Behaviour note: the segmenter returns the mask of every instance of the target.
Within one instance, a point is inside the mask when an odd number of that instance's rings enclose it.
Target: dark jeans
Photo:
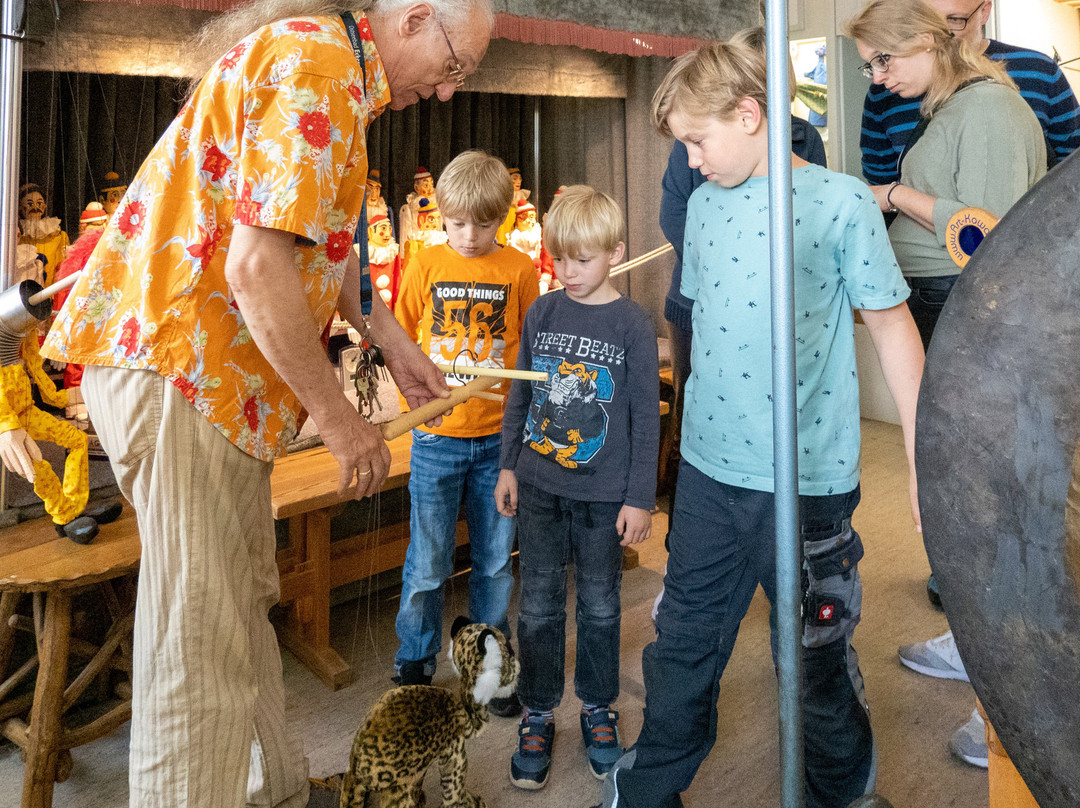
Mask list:
[[[615,526],[622,502],[590,502],[555,496],[519,480],[517,517],[521,587],[519,608],[518,635],[521,670],[517,687],[521,704],[536,710],[551,710],[560,703],[564,687],[567,566],[573,559],[577,597],[576,620],[577,624],[575,693],[584,703],[609,704],[615,701],[619,691],[620,591],[623,552]]]
[[[609,778],[617,792],[618,808],[654,808],[681,805],[679,794],[688,787],[716,740],[719,682],[735,643],[738,627],[760,582],[771,604],[776,596],[773,494],[718,483],[684,461],[680,472],[664,595],[656,620],[658,636],[643,652],[643,674],[646,690],[644,725],[634,748],[621,759]],[[838,808],[865,794],[875,775],[873,743],[857,657],[849,642],[861,611],[861,586],[856,565],[862,553],[861,539],[850,527],[850,518],[860,498],[859,489],[840,495],[799,497],[807,613],[803,637],[805,771],[807,808]],[[606,805],[617,795],[605,786]]]
[[[908,300],[908,306],[922,339],[924,350],[928,350],[932,334],[945,303],[959,275],[935,277],[907,277],[906,279],[911,289],[911,294]]]

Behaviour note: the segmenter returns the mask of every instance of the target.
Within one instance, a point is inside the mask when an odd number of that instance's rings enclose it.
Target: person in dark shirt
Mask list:
[[[983,37],[983,28],[991,13],[993,0],[928,0],[928,4],[944,15],[954,36],[965,39],[995,62],[1003,62],[1009,75],[1040,122],[1046,139],[1048,168],[1061,161],[1080,145],[1080,106],[1064,74],[1052,58],[1034,50],[1014,46]],[[887,185],[900,179],[898,160],[919,120],[921,97],[905,98],[888,90],[883,84],[872,83],[865,97],[860,141],[863,173],[870,185]]]

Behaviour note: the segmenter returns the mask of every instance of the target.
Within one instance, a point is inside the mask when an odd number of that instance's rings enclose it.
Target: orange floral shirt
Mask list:
[[[297,235],[295,260],[315,322],[321,330],[333,317],[364,195],[367,170],[366,127],[391,101],[385,75],[366,17],[356,14],[366,62],[366,82],[340,18],[317,17],[282,20],[258,30],[232,48],[206,76],[142,165],[51,329],[42,353],[63,361],[156,371],[172,382],[223,435],[245,452],[265,461],[281,454],[296,432],[300,403],[255,345],[224,276],[225,261],[235,223],[286,231]]]

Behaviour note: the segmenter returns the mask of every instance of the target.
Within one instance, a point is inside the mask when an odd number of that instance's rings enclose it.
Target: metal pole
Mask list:
[[[768,0],[766,13],[769,186],[770,218],[771,297],[774,460],[778,636],[781,793],[783,808],[804,808],[803,764],[801,575],[799,546],[795,361],[791,139],[787,0]]]
[[[20,0],[4,0],[0,13],[0,33],[5,35],[0,41],[0,283],[4,289],[12,285],[15,272],[17,239],[19,156],[21,114],[22,42],[7,37],[20,37],[23,33],[24,3]],[[0,467],[0,511],[7,510],[7,469]]]
[[[541,128],[541,98],[537,95],[534,99],[533,122],[533,168],[535,181],[533,201],[539,215],[541,200],[541,182],[540,178],[541,164],[541,150],[540,146]]]
[[[0,20],[0,32],[6,36],[0,39],[0,263],[4,289],[12,284],[16,259],[16,231],[18,220],[18,193],[23,43],[7,37],[20,37],[23,33],[23,2],[19,0],[4,0]]]

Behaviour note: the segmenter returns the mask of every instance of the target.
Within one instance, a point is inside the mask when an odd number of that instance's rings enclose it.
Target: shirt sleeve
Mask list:
[[[696,238],[701,234],[703,227],[700,204],[690,204],[687,212],[683,251],[682,272],[680,286],[681,294],[691,300],[696,300],[697,296],[699,269],[699,251],[696,245]]]
[[[984,208],[996,217],[1002,217],[1032,184],[1033,169],[1041,175],[1045,161],[1045,143],[1029,110],[1023,108],[1020,97],[1014,106],[988,102],[988,98],[969,104],[962,119],[956,143],[957,165],[955,176],[956,198],[937,197],[933,207],[935,234],[941,246],[945,246],[949,219],[958,211],[969,206]],[[1003,114],[1013,122],[1008,126],[993,125]]]
[[[874,94],[873,84],[868,91],[864,102],[860,140],[863,175],[871,185],[887,184],[899,179],[896,165],[897,156],[891,140],[888,136],[884,119],[884,109],[880,109]]]
[[[527,380],[512,380],[505,404],[501,432],[500,459],[500,469],[515,470],[523,446],[522,435],[528,410],[532,397],[532,383]],[[531,348],[536,331],[535,318],[535,308],[525,315],[515,367],[520,370],[532,370],[532,355]]]
[[[896,260],[882,214],[872,193],[864,187],[849,197],[850,210],[835,254],[846,291],[853,307],[872,310],[890,308],[904,302],[911,293]]]
[[[689,167],[687,150],[683,143],[676,140],[673,145],[666,170],[662,180],[662,191],[659,222],[664,235],[673,247],[678,260],[682,259],[688,200],[695,189],[693,169]]]
[[[251,89],[244,96],[244,116],[237,162],[237,200],[233,218],[236,223],[287,231],[319,243],[324,243],[328,217],[332,212],[340,181],[339,167],[349,163],[354,147],[355,121],[349,103],[351,96],[328,78],[299,73]]]
[[[1080,146],[1080,106],[1068,81],[1059,67],[1050,60],[1047,68],[1049,72],[1045,114],[1046,120],[1039,116],[1045,133],[1048,147],[1052,149],[1058,161],[1063,160]]]
[[[641,313],[641,327],[635,329],[635,335],[627,350],[626,362],[635,377],[634,388],[629,397],[630,465],[624,504],[647,510],[655,507],[656,482],[659,447],[659,372],[656,334],[647,316]]]
[[[414,342],[418,341],[421,323],[425,307],[423,292],[423,282],[426,273],[420,260],[418,254],[414,254],[403,269],[403,278],[394,309],[394,315],[398,322],[409,337]]]

